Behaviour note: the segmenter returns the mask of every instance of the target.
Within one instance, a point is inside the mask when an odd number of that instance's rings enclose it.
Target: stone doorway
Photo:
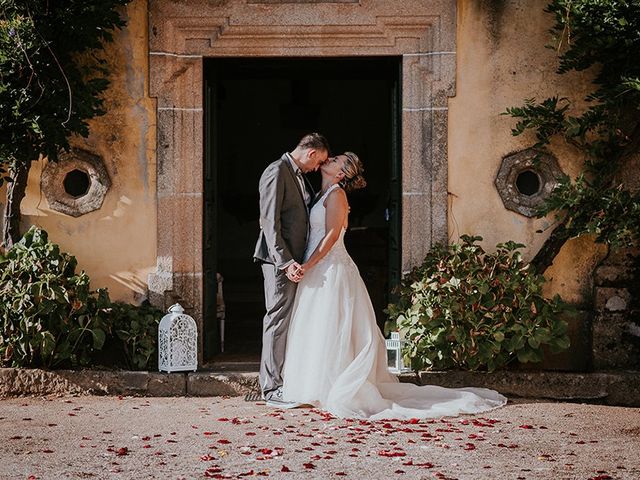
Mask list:
[[[336,153],[348,150],[356,151],[365,163],[367,188],[351,195],[350,230],[346,237],[346,243],[358,266],[371,296],[380,327],[384,326],[385,316],[383,311],[389,299],[389,288],[400,278],[400,211],[400,166],[398,146],[400,57],[343,57],[339,58],[309,58],[207,59],[204,66],[205,84],[205,142],[212,150],[206,154],[205,170],[213,173],[205,177],[205,213],[205,239],[204,264],[224,277],[224,295],[226,307],[225,352],[213,359],[220,361],[259,359],[264,308],[262,275],[251,259],[258,229],[258,179],[266,165],[294,146],[298,138],[309,131],[319,131],[326,135]],[[208,339],[217,338],[218,332],[204,331],[205,343],[217,354],[219,345]],[[205,297],[215,294],[215,285],[210,285],[205,274]],[[317,173],[308,175],[317,191],[321,177]],[[205,299],[205,306],[214,305],[213,299]],[[205,318],[216,315],[205,310]]]
[[[149,92],[157,101],[157,194],[158,198],[157,269],[149,278],[149,288],[152,300],[159,304],[179,300],[198,323],[200,344],[199,359],[202,363],[202,352],[213,347],[203,342],[203,332],[212,330],[216,318],[204,317],[205,306],[205,277],[210,274],[203,262],[205,243],[203,234],[204,190],[204,68],[206,58],[247,57],[401,57],[401,118],[399,145],[401,156],[401,227],[400,264],[403,272],[420,262],[433,243],[447,241],[447,99],[455,94],[455,73],[456,3],[448,0],[401,0],[394,2],[378,0],[192,0],[188,2],[173,0],[154,0],[149,2]]]

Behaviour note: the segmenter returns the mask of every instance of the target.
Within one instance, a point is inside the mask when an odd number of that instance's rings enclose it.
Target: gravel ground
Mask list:
[[[333,418],[314,409],[276,410],[259,403],[248,403],[239,398],[219,398],[62,397],[58,398],[19,398],[0,400],[0,479],[110,478],[117,479],[166,479],[266,477],[282,479],[360,478],[449,479],[640,479],[640,409],[579,404],[518,401],[482,415],[421,421],[349,421]]]

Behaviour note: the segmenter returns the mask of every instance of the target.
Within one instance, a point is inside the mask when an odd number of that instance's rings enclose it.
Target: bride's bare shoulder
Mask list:
[[[342,187],[336,187],[331,190],[328,194],[324,201],[325,208],[332,204],[337,206],[342,205],[348,207],[348,202],[347,198],[346,193]]]

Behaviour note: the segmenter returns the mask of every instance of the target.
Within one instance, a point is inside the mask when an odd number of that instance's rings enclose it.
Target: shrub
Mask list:
[[[74,365],[87,365],[93,351],[101,349],[105,341],[106,331],[104,309],[109,306],[109,298],[106,290],[91,291],[89,279],[85,272],[75,273],[77,263],[74,257],[60,251],[58,246],[49,242],[45,231],[32,227],[16,245],[4,256],[0,256],[0,361],[3,365],[18,366],[38,366],[51,367],[66,363]]]
[[[447,369],[454,368],[495,370],[516,359],[523,363],[542,361],[542,345],[548,345],[553,353],[568,348],[569,340],[566,334],[567,324],[559,317],[570,307],[557,296],[550,300],[541,296],[544,277],[529,271],[518,250],[525,246],[510,241],[496,246],[496,253],[486,253],[477,243],[482,237],[461,236],[462,243],[434,247],[425,258],[423,264],[413,269],[400,283],[398,300],[386,308],[391,320],[387,328],[403,330],[407,342],[403,353],[410,358],[413,369]]]
[[[112,303],[106,289],[91,290],[89,277],[84,272],[76,273],[77,261],[73,256],[60,251],[58,245],[49,242],[46,231],[32,227],[0,260],[0,366],[27,367],[47,367],[86,366],[97,362],[107,366],[120,366],[133,369],[145,369],[155,362],[157,347],[157,328],[162,312],[147,303],[139,306],[118,302]]]
[[[118,343],[123,352],[125,361],[123,366],[128,369],[141,370],[157,366],[157,348],[158,326],[163,312],[146,302],[139,306],[132,305],[120,302],[112,303],[109,314],[111,327],[111,333],[114,343]]]

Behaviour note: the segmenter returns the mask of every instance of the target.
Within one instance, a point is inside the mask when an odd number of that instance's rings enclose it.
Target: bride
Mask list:
[[[355,264],[345,249],[343,239],[347,227],[349,206],[345,192],[364,187],[363,168],[359,159],[354,153],[347,152],[328,159],[321,167],[322,189],[310,213],[310,233],[287,339],[287,348],[283,372],[283,397],[289,401],[313,405],[340,417],[378,419],[401,418],[428,418],[486,411],[504,405],[507,399],[495,391],[482,388],[449,389],[436,386],[419,386],[399,382],[397,378],[388,371],[384,339],[377,325],[374,312],[368,293]]]

